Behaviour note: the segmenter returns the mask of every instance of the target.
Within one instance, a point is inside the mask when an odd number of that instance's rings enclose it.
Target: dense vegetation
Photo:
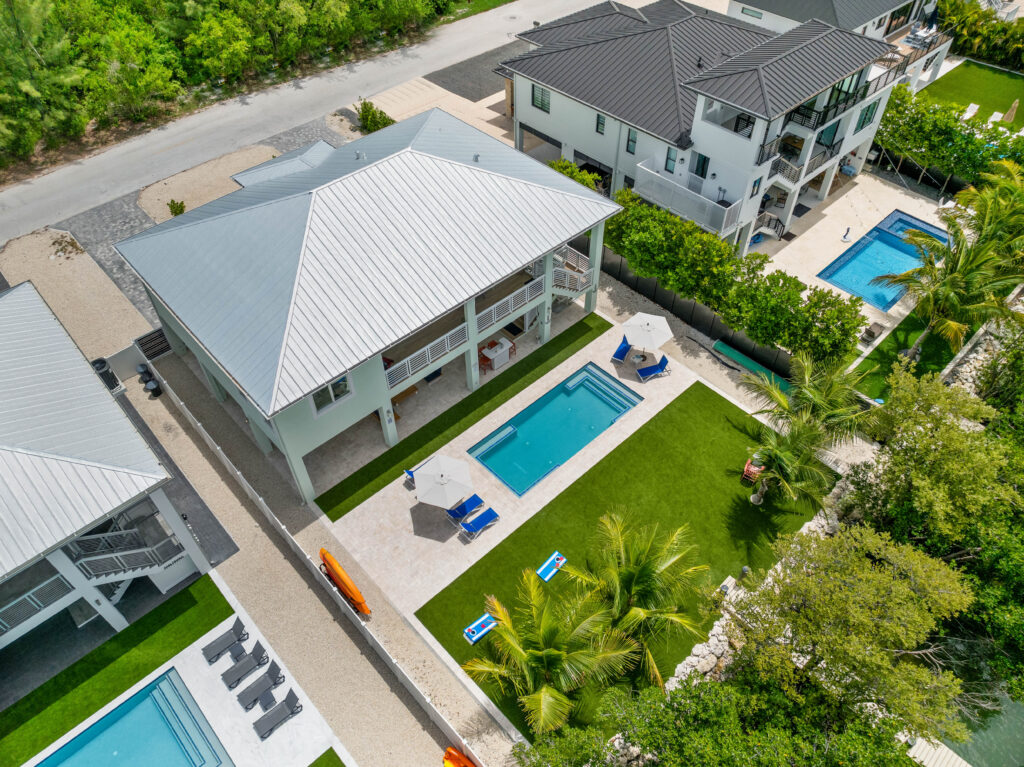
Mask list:
[[[361,131],[366,134],[371,133],[394,124],[396,121],[371,102],[367,100],[360,100],[357,111],[359,119]]]
[[[938,6],[942,29],[950,29],[953,39],[952,52],[985,61],[1017,71],[1024,71],[1024,19],[1018,18],[1012,21],[1004,21],[998,18],[996,12],[973,0],[939,0]]]
[[[41,140],[51,147],[83,134],[91,120],[105,126],[122,121],[143,121],[175,106],[191,87],[231,84],[328,56],[338,60],[358,48],[374,45],[424,27],[452,8],[455,0],[275,0],[266,3],[249,0],[2,0],[0,14],[0,166],[32,154]]]

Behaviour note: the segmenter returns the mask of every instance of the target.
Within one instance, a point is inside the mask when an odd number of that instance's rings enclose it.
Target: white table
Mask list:
[[[497,370],[509,362],[510,350],[513,344],[507,339],[502,337],[497,340],[497,345],[491,348],[486,347],[482,349],[482,354],[490,360],[492,369]]]

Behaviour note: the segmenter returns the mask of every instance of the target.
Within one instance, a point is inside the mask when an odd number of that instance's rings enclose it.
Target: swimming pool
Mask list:
[[[592,363],[588,363],[542,396],[467,451],[496,476],[517,495],[522,495],[598,436],[624,414],[644,399]]]
[[[133,767],[137,765],[150,765],[162,767],[234,767],[232,762],[176,670],[172,668],[41,762],[36,767]]]
[[[871,280],[883,274],[900,273],[919,266],[920,261],[915,247],[903,240],[904,234],[911,229],[919,229],[934,235],[945,241],[946,233],[941,229],[896,209],[818,274],[818,277],[847,292],[860,297],[867,303],[886,312],[904,295],[904,288],[872,285]]]

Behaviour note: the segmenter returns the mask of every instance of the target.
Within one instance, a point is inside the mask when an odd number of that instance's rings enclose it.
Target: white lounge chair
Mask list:
[[[987,121],[990,125],[1000,121],[1003,119],[1004,113],[998,112],[993,112]]]
[[[980,108],[980,104],[970,103],[962,115],[962,119],[969,119],[975,116]]]

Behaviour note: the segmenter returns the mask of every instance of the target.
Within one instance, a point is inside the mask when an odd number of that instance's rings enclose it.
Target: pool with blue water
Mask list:
[[[88,728],[35,767],[137,767],[144,765],[155,767],[235,767],[176,670],[172,668]]]
[[[908,230],[919,229],[946,241],[945,231],[896,209],[819,273],[818,277],[847,292],[860,297],[867,303],[886,312],[906,293],[903,288],[870,284],[873,279],[884,274],[905,272],[920,265],[920,259],[915,247],[902,238]]]
[[[570,458],[644,399],[593,363],[588,363],[528,406],[467,451],[520,497]]]

